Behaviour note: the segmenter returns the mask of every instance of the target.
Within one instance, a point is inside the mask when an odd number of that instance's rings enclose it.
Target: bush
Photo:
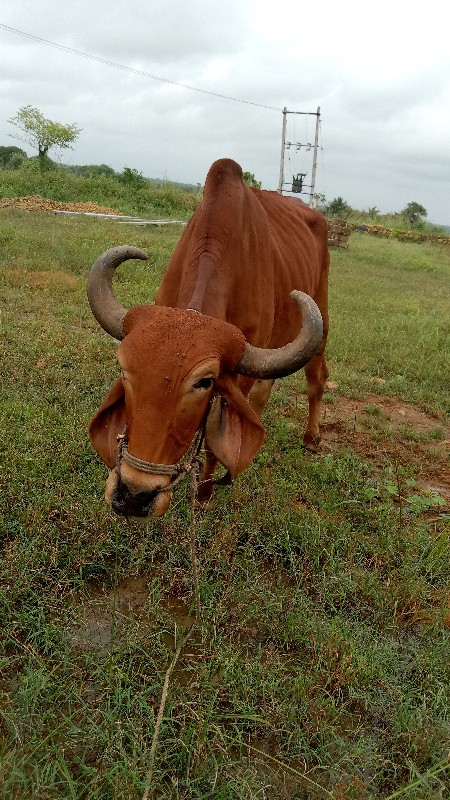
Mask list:
[[[0,170],[0,197],[15,197],[38,195],[58,201],[71,202],[93,202],[109,207],[115,208],[125,214],[144,216],[173,216],[184,220],[190,217],[201,200],[201,193],[198,187],[188,190],[169,183],[161,184],[154,183],[144,178],[135,170],[128,168],[120,175],[105,165],[76,168],[83,173],[74,174],[72,170],[58,165],[48,159],[47,169],[41,170],[37,158],[31,158],[19,169]]]
[[[0,146],[0,169],[10,169],[15,170],[21,167],[27,159],[27,153],[20,148],[15,146]]]

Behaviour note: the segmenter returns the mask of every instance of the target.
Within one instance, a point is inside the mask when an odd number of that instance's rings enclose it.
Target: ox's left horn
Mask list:
[[[105,331],[118,340],[123,340],[123,319],[128,311],[115,296],[112,286],[113,273],[119,265],[126,260],[133,259],[139,259],[144,260],[148,258],[147,254],[142,250],[128,246],[121,246],[108,250],[98,257],[91,269],[88,281],[88,299],[93,315]]]
[[[304,367],[315,354],[321,342],[323,334],[323,322],[319,308],[310,296],[300,291],[292,291],[291,296],[298,304],[302,312],[303,325],[295,340],[280,348],[270,349],[258,348],[247,343],[243,356],[235,368],[237,373],[260,379],[273,379],[287,376]]]

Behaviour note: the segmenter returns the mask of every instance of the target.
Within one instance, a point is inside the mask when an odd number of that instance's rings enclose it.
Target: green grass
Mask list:
[[[418,403],[438,414],[449,415],[450,353],[450,253],[447,248],[374,239],[354,235],[351,239],[351,251],[336,251],[333,255],[333,268],[331,274],[331,332],[329,356],[338,363],[333,365],[333,377],[337,375],[342,389],[351,394],[373,390],[375,378],[384,380],[383,390],[386,394],[402,396],[406,401]]]
[[[376,467],[348,447],[311,456],[299,447],[305,416],[302,376],[278,382],[264,420],[269,434],[264,450],[232,487],[219,489],[211,507],[196,514],[202,617],[184,648],[173,675],[157,747],[151,797],[225,800],[332,797],[336,800],[428,800],[449,797],[450,685],[448,609],[450,569],[448,515],[418,486],[415,462],[400,465],[381,452]],[[124,228],[108,223],[10,211],[0,213],[2,333],[0,536],[0,799],[119,800],[142,797],[163,682],[192,599],[187,488],[181,487],[168,515],[145,528],[112,517],[102,499],[106,471],[89,444],[85,428],[117,372],[114,343],[99,330],[86,304],[85,285],[89,266],[102,249],[127,242],[147,249],[150,262],[124,265],[116,279],[118,294],[127,305],[152,299],[180,230]],[[448,250],[353,236],[347,252],[332,252],[329,376],[339,385],[329,404],[338,407],[341,398],[362,397],[370,420],[382,427],[384,395],[421,405],[437,417],[429,443],[440,443],[448,420],[450,269]]]

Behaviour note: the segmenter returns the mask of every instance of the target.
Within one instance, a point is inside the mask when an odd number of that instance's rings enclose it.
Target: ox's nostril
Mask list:
[[[133,492],[119,479],[113,495],[111,504],[114,511],[119,515],[124,516],[145,517],[149,516],[156,497],[158,493],[158,489],[148,492]]]

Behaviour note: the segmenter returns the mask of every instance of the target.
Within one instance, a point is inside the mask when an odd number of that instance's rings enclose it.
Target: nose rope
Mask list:
[[[202,427],[197,431],[191,444],[182,458],[175,464],[166,465],[146,461],[135,456],[129,453],[128,449],[127,430],[117,436],[118,446],[116,460],[116,466],[119,471],[121,461],[123,461],[138,471],[148,474],[169,475],[172,479],[167,486],[158,488],[159,493],[170,491],[183,479],[185,475],[190,475],[193,489],[194,491],[194,481],[196,489],[199,472],[203,464],[202,460],[199,454],[203,442],[204,434],[204,424]]]

